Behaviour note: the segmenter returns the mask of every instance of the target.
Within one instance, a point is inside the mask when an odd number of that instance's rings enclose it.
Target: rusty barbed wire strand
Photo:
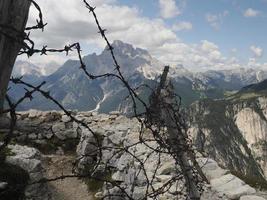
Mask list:
[[[60,49],[49,48],[45,45],[40,49],[35,48],[35,43],[30,37],[30,32],[26,33],[20,33],[13,28],[5,25],[0,25],[0,33],[9,38],[21,44],[22,48],[18,55],[24,54],[30,57],[35,54],[46,55],[49,53],[64,53],[68,55],[70,51],[76,51],[81,69],[88,78],[92,80],[102,78],[114,77],[121,81],[122,85],[127,89],[132,105],[135,118],[139,121],[140,125],[139,141],[128,146],[118,147],[113,143],[111,147],[107,146],[102,146],[101,142],[98,137],[90,127],[83,121],[78,119],[58,101],[50,95],[49,91],[45,91],[41,89],[45,84],[45,81],[37,86],[32,85],[23,81],[23,77],[15,78],[11,77],[11,81],[16,85],[21,85],[25,86],[25,95],[14,103],[9,100],[9,109],[4,110],[2,113],[10,113],[11,117],[9,138],[6,146],[12,137],[16,122],[15,113],[17,106],[27,99],[33,100],[33,94],[37,92],[55,104],[74,122],[89,130],[93,135],[96,140],[96,144],[91,144],[97,146],[96,150],[87,155],[81,155],[84,157],[91,157],[97,154],[98,158],[91,173],[66,175],[57,177],[50,179],[43,179],[39,182],[45,182],[54,181],[66,178],[72,178],[77,177],[84,178],[99,179],[93,175],[100,165],[102,160],[102,151],[107,150],[116,150],[111,157],[105,162],[105,170],[109,170],[109,163],[117,154],[126,153],[131,156],[133,160],[140,164],[140,169],[136,170],[135,181],[141,172],[145,173],[146,184],[146,188],[144,200],[149,197],[155,199],[169,190],[172,185],[179,181],[184,181],[184,173],[176,167],[176,175],[173,177],[160,188],[154,188],[153,183],[161,162],[160,158],[162,154],[173,155],[172,145],[164,133],[166,124],[159,120],[155,124],[152,119],[153,113],[150,106],[135,92],[142,87],[148,87],[152,90],[149,86],[143,85],[136,88],[132,88],[123,75],[121,71],[122,68],[117,61],[114,49],[106,36],[106,29],[102,28],[95,12],[96,8],[92,6],[85,0],[83,0],[84,5],[93,16],[101,37],[105,40],[107,47],[111,54],[116,73],[107,73],[95,75],[90,73],[87,69],[82,57],[80,43],[74,43],[66,46]],[[176,101],[174,105],[165,103],[160,101],[159,107],[165,107],[176,113],[172,118],[179,133],[183,133],[187,129],[185,120],[181,113],[181,98],[177,96]],[[133,200],[133,195],[135,183],[131,186],[130,193],[116,181],[102,180],[101,181],[108,183],[117,188],[121,191],[122,195],[113,194],[108,187],[108,194],[102,198],[104,199],[116,196],[123,196]],[[35,30],[39,29],[43,31],[47,23],[43,23],[43,17],[42,10],[34,0],[30,0],[39,13],[39,19],[36,20],[36,25],[26,28],[25,31]],[[146,171],[145,164],[148,159],[155,152],[158,156],[156,168],[150,181]],[[152,151],[142,160],[135,155],[131,150],[135,146],[142,143]],[[180,151],[190,152],[194,155],[193,149],[191,145],[191,141],[185,135],[181,135],[185,145],[180,144],[180,141],[176,141],[175,144]],[[197,185],[201,185],[203,179],[199,173],[193,178]],[[178,197],[180,195],[190,198],[186,192],[178,189],[173,195]],[[137,113],[137,100],[141,103],[145,110],[142,114]],[[149,130],[151,134],[150,139],[144,138],[144,130]],[[194,170],[197,165],[195,158],[191,158],[193,163],[189,170]],[[150,145],[149,142],[155,142],[159,145],[156,149]],[[176,166],[180,166],[179,158],[172,156],[176,161]],[[30,184],[37,184],[37,182]],[[149,191],[151,187],[152,191]],[[201,187],[199,189],[201,192]]]

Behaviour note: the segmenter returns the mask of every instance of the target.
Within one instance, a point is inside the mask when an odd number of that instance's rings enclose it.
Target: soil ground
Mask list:
[[[95,199],[93,195],[89,191],[88,193],[88,188],[86,184],[81,180],[77,178],[66,178],[66,179],[54,181],[49,183],[49,185],[51,189],[53,197],[54,200],[93,200]],[[44,166],[46,173],[47,178],[54,178],[63,175],[71,175],[72,173],[72,163],[74,159],[74,156],[64,155],[65,156],[53,155],[47,155],[49,156],[45,156]]]

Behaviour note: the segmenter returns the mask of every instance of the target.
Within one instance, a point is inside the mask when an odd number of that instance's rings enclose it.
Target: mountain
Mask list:
[[[58,63],[54,62],[53,61],[45,64],[38,64],[38,65],[30,63],[30,62],[19,60],[18,59],[15,63],[13,70],[12,75],[17,77],[22,76],[31,76],[39,78],[39,77],[43,76],[47,76],[53,73],[60,67]]]
[[[30,65],[29,68],[24,67],[19,70],[14,70],[14,73],[19,71],[21,75],[24,68],[28,70],[26,74],[32,75],[33,77],[26,79],[37,84],[44,80],[48,83],[42,88],[50,91],[52,96],[56,98],[60,103],[68,109],[89,110],[93,110],[106,113],[113,110],[121,110],[124,112],[128,112],[131,105],[128,97],[128,92],[120,81],[111,77],[94,80],[90,80],[83,72],[80,68],[80,63],[76,60],[67,60],[58,70],[51,74],[43,77],[36,72],[36,68]],[[243,69],[216,71],[212,70],[205,72],[190,72],[181,65],[177,65],[170,68],[169,76],[172,80],[176,93],[181,96],[184,105],[189,105],[195,101],[204,98],[210,98],[217,99],[225,97],[229,92],[238,90],[247,85],[259,82],[267,77],[267,72],[255,69]],[[113,42],[114,52],[122,71],[123,75],[130,84],[133,89],[142,84],[147,85],[152,88],[155,88],[159,77],[163,70],[164,64],[153,57],[145,49],[136,48],[131,45],[118,40]],[[87,67],[88,72],[95,75],[106,73],[116,73],[114,68],[113,61],[108,48],[105,48],[102,53],[98,55],[93,53],[82,58]],[[43,110],[58,109],[56,105],[50,103],[38,94],[34,100],[23,105],[25,109],[35,108]],[[150,89],[143,87],[136,92],[147,102],[151,91]],[[17,98],[22,95],[24,91],[22,88],[18,89],[12,87],[11,95]],[[140,102],[137,102],[139,106],[141,111]]]
[[[267,80],[265,80],[261,82],[256,84],[252,84],[247,86],[243,88],[240,92],[252,92],[259,93],[266,92],[267,88]]]
[[[267,93],[267,81],[265,80],[259,83],[247,86],[243,88],[230,98],[217,100],[207,99],[199,100],[191,105],[188,112],[189,116],[190,126],[189,133],[192,137],[195,144],[198,150],[204,152],[217,161],[221,165],[226,167],[231,170],[231,172],[243,178],[251,184],[267,186],[264,182],[267,176]]]
[[[229,96],[227,99],[234,101],[251,100],[256,98],[257,97],[261,97],[266,95],[267,93],[267,79],[255,84],[251,84],[244,87],[241,90],[234,94]]]
[[[62,105],[69,109],[88,110],[96,109],[100,111],[107,112],[118,109],[128,94],[123,85],[117,80],[111,77],[94,80],[89,79],[80,68],[80,64],[79,61],[69,60],[54,73],[41,79],[46,81],[47,83],[43,89],[50,91],[52,96],[62,103]],[[144,72],[148,76],[154,75],[154,70],[146,71],[148,67],[153,67],[154,69],[159,71],[163,64],[151,57],[147,51],[137,48],[135,48],[131,45],[119,41],[115,41],[113,44],[115,54],[121,66],[121,70],[125,78],[130,82],[132,87],[138,86],[142,81],[146,79],[140,71]],[[106,48],[100,55],[92,54],[84,57],[83,60],[87,66],[87,70],[91,73],[97,75],[105,73],[115,73],[113,62],[110,53]],[[53,103],[49,103],[38,94],[32,102],[28,102],[24,105],[25,109],[36,108],[44,110],[51,109],[58,109]],[[17,90],[12,92],[14,95],[18,94]]]
[[[23,61],[17,61],[14,66],[12,73],[12,76],[16,77],[20,77],[23,76],[28,80],[36,80],[43,76],[43,75],[40,69],[35,65],[29,62]]]

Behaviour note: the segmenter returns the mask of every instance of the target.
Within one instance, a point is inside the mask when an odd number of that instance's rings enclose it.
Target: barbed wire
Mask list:
[[[33,93],[39,93],[47,99],[55,104],[74,122],[88,130],[93,136],[95,140],[92,144],[95,148],[89,154],[83,155],[77,160],[73,170],[74,174],[55,177],[50,179],[44,178],[40,180],[29,184],[54,181],[66,178],[88,178],[104,182],[106,186],[107,194],[103,195],[102,199],[114,199],[113,197],[128,199],[134,199],[133,195],[138,177],[143,172],[146,184],[144,194],[140,199],[145,199],[149,198],[156,199],[160,196],[170,192],[170,188],[179,182],[182,187],[176,187],[176,191],[171,194],[177,198],[184,197],[187,199],[198,200],[202,191],[203,182],[207,180],[201,170],[196,161],[192,144],[187,135],[187,126],[181,110],[181,98],[173,93],[169,84],[164,85],[155,89],[152,93],[150,104],[146,103],[136,92],[141,86],[133,89],[121,72],[122,67],[117,60],[114,50],[106,35],[106,29],[102,28],[95,12],[96,8],[92,6],[86,0],[82,0],[91,15],[92,14],[100,34],[105,41],[112,58],[115,69],[114,73],[93,74],[88,71],[86,65],[82,59],[80,43],[74,43],[58,49],[50,48],[45,45],[41,49],[35,48],[35,43],[30,37],[30,32],[18,32],[15,28],[0,24],[0,33],[18,43],[22,45],[19,55],[26,54],[29,58],[35,54],[46,55],[49,53],[64,53],[68,55],[70,51],[76,51],[78,59],[80,64],[80,68],[88,79],[93,80],[103,78],[113,77],[119,80],[126,89],[131,100],[134,116],[138,121],[140,125],[140,129],[138,141],[128,145],[119,147],[116,143],[111,142],[111,145],[103,146],[102,141],[92,128],[88,124],[82,120],[78,119],[47,91],[41,89],[47,83],[43,82],[36,86],[23,81],[23,77],[15,78],[11,77],[10,81],[16,85],[22,85],[25,89],[25,94],[14,103],[7,97],[9,108],[3,110],[0,114],[10,113],[10,126],[9,131],[0,147],[0,151],[6,147],[12,139],[16,120],[16,108],[26,100],[34,100]],[[110,173],[112,167],[111,160],[124,153],[133,159],[138,165],[138,170],[136,167],[134,179],[130,187],[119,181],[106,179],[100,179],[95,175],[104,164],[104,172]],[[156,189],[154,182],[156,176],[162,163],[161,160],[162,155],[169,155],[175,162],[175,175],[160,187]],[[35,30],[39,29],[43,31],[47,23],[44,23],[42,11],[38,4],[33,0],[29,0],[35,7],[39,13],[36,25],[25,28],[25,31]],[[93,168],[85,172],[76,171],[80,159],[87,157],[95,158],[96,154],[97,157],[93,164]],[[145,165],[154,154],[158,157],[156,165],[151,178],[149,178]],[[142,159],[135,154],[134,148],[139,145],[143,145],[151,151]],[[103,151],[114,151],[107,160],[103,161]],[[141,103],[145,111],[141,114],[137,112],[137,102]],[[167,131],[175,129],[175,138],[170,138]],[[171,127],[163,119],[167,115],[172,123]],[[191,193],[193,185],[197,191],[197,195]],[[189,161],[184,167],[184,155]],[[145,130],[149,130],[149,136],[144,134]],[[162,91],[167,91],[167,95],[162,95]],[[165,100],[169,98],[175,101],[169,102]],[[120,191],[114,193],[114,188]],[[192,174],[189,178],[188,173]],[[152,143],[157,145],[151,145]]]

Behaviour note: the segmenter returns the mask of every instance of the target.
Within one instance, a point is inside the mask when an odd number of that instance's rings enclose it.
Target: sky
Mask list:
[[[247,68],[262,68],[267,69],[267,32],[267,0],[87,0],[91,5],[96,6],[96,13],[103,28],[107,29],[107,35],[110,41],[119,40],[132,44],[136,47],[140,47],[146,49],[156,58],[167,64],[176,65],[182,65],[186,68],[192,70],[200,71],[212,69],[228,69],[244,67]],[[43,32],[39,31],[32,31],[31,36],[36,42],[37,46],[49,45],[47,47],[59,48],[75,42],[80,42],[83,50],[83,55],[101,52],[105,46],[105,43],[98,33],[92,16],[85,7],[82,0],[36,0],[39,4],[43,11],[44,19],[48,24]],[[75,53],[66,58],[64,55],[54,54],[45,57],[41,56],[34,56],[29,60],[34,63],[44,65],[54,62],[61,64],[70,58],[75,59]],[[33,25],[38,15],[35,9],[31,7],[28,23],[28,25]],[[27,58],[21,57],[22,61]]]

